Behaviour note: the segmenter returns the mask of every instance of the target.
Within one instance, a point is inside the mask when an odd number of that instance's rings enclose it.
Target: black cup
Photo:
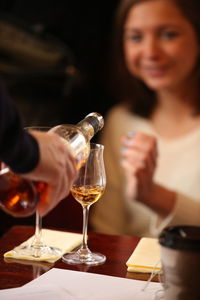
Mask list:
[[[159,237],[159,242],[161,246],[161,259],[163,272],[164,294],[164,300],[200,300],[200,227],[194,226],[172,226],[174,227],[169,227],[163,230]]]

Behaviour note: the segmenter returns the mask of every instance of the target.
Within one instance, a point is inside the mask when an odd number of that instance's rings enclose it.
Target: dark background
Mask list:
[[[73,58],[73,63],[79,74],[70,78],[54,75],[43,78],[34,78],[28,77],[20,79],[16,76],[10,80],[9,75],[4,78],[11,96],[16,103],[21,113],[25,126],[41,125],[52,126],[62,123],[70,123],[75,124],[87,114],[93,111],[97,111],[104,116],[109,108],[115,103],[115,99],[113,99],[107,85],[107,77],[109,65],[111,35],[114,11],[119,1],[115,0],[86,1],[82,0],[59,0],[55,1],[49,0],[38,0],[34,1],[20,0],[14,1],[0,0],[0,11],[3,16],[8,15],[12,18],[32,28],[40,28],[43,36],[49,34],[55,37],[69,48]],[[80,206],[70,195],[66,200],[62,201],[48,216],[43,219],[43,225],[48,226],[64,228],[71,230],[77,230],[82,228],[82,211]],[[0,234],[9,228],[12,224],[34,224],[35,220],[35,216],[23,219],[16,219],[7,215],[0,211],[1,224]],[[4,52],[0,52],[0,59],[3,60],[6,56]]]
[[[29,103],[33,102],[36,108],[40,109],[39,102],[44,104],[44,108],[48,104],[51,111],[55,108],[54,116],[44,109],[44,111],[39,115],[37,124],[32,125],[41,125],[41,119],[49,123],[44,125],[54,125],[58,122],[76,123],[88,113],[92,111],[97,111],[104,114],[114,101],[111,96],[107,84],[107,70],[109,63],[110,37],[114,13],[118,0],[85,1],[81,0],[60,0],[56,1],[48,0],[40,0],[33,1],[19,0],[15,1],[1,0],[0,5],[1,12],[8,13],[12,16],[26,22],[33,27],[40,27],[44,33],[50,33],[68,46],[74,56],[75,64],[80,73],[80,78],[74,82],[69,88],[66,80],[64,88],[62,84],[60,89],[56,88],[52,89],[52,84],[35,90],[31,89],[31,93],[25,93],[26,89],[25,84],[20,86],[20,92],[10,89],[14,98],[20,98],[20,93],[26,103],[29,98]],[[27,126],[30,126],[31,117],[29,117]],[[35,109],[35,115],[39,111]]]

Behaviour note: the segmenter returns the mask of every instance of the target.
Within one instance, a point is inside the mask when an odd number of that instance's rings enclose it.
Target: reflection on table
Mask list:
[[[54,267],[64,269],[107,275],[135,279],[146,280],[149,278],[149,274],[131,273],[127,271],[126,262],[132,253],[139,241],[137,237],[113,235],[109,235],[93,233],[88,233],[88,243],[92,251],[96,251],[105,254],[107,258],[104,264],[97,266],[93,266],[77,265],[77,266],[65,264],[62,260],[60,260],[53,264],[42,262],[35,262],[22,260],[6,259],[2,256],[5,252],[12,249],[30,237],[34,232],[34,227],[28,226],[13,226],[0,240],[0,289],[19,287],[29,282]]]

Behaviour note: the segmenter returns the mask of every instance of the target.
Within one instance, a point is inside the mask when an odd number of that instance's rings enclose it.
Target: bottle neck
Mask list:
[[[74,139],[74,132],[78,129],[81,131],[85,138],[88,143],[94,135],[100,130],[101,130],[104,125],[104,121],[102,116],[100,114],[96,113],[91,113],[88,115],[76,125],[68,124],[60,125],[56,126],[51,129],[52,132],[55,132],[66,140],[69,141],[73,139]]]
[[[92,125],[87,119],[87,118],[81,121],[77,124],[77,127],[81,130],[85,137],[88,141],[91,140],[91,139],[98,130],[96,132],[95,129]]]

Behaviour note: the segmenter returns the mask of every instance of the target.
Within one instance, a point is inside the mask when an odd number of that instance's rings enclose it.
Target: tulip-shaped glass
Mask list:
[[[77,180],[74,183],[72,187],[71,192],[74,198],[82,205],[83,213],[83,241],[81,247],[76,252],[64,254],[62,258],[64,262],[71,264],[76,264],[97,265],[103,263],[106,259],[105,255],[98,253],[94,253],[89,250],[87,243],[87,233],[88,221],[89,209],[92,204],[99,200],[103,193],[105,189],[106,183],[106,179],[104,163],[103,157],[104,145],[91,143],[90,154],[85,165],[81,167]]]

